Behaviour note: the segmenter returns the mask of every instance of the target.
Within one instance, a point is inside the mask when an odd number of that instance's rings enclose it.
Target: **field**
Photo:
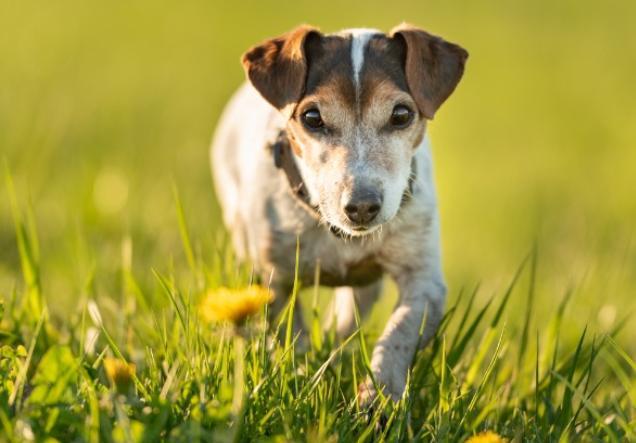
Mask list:
[[[635,1],[437,2],[271,2],[126,2],[32,1],[0,0],[0,221],[0,441],[461,441],[488,430],[512,441],[636,441],[636,324],[633,317],[636,289],[636,87]],[[344,347],[318,327],[331,292],[323,288],[298,288],[313,339],[307,349],[298,349],[292,337],[277,343],[258,314],[238,332],[226,324],[207,325],[198,314],[201,297],[221,286],[246,287],[251,272],[234,261],[214,198],[208,158],[208,144],[223,105],[244,77],[238,59],[248,46],[306,21],[327,31],[363,26],[388,30],[403,20],[417,24],[463,45],[470,53],[465,78],[430,126],[441,210],[444,263],[449,289],[447,317],[432,345],[417,355],[405,397],[397,404],[379,402],[371,413],[358,409],[355,387],[366,373],[369,353],[397,296],[390,282],[379,306]],[[283,316],[280,326],[285,332],[290,325]],[[112,367],[125,359],[131,366]]]

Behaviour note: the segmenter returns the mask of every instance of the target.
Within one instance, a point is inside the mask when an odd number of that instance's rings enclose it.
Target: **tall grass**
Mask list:
[[[151,294],[138,288],[129,259],[133,246],[129,239],[123,244],[122,289],[136,293],[132,303],[88,293],[64,322],[48,316],[45,300],[54,300],[53,294],[42,294],[38,316],[29,308],[40,269],[29,245],[37,244],[32,220],[14,204],[14,216],[25,285],[2,305],[1,332],[0,422],[4,441],[39,439],[95,441],[226,441],[460,441],[488,429],[514,441],[627,440],[636,438],[634,426],[634,361],[614,340],[627,318],[606,334],[590,336],[586,329],[579,330],[577,342],[563,341],[562,326],[570,304],[577,298],[573,291],[564,294],[546,329],[535,330],[531,313],[521,319],[509,318],[508,305],[516,298],[532,299],[536,284],[536,263],[540,258],[536,248],[520,266],[504,292],[495,294],[481,307],[476,301],[479,289],[461,294],[449,309],[431,345],[416,355],[405,393],[397,404],[380,397],[372,410],[361,410],[356,400],[358,382],[368,374],[370,345],[364,333],[365,326],[343,343],[336,343],[314,320],[307,349],[297,349],[293,329],[293,308],[299,288],[296,283],[287,311],[280,316],[280,323],[267,326],[262,315],[251,319],[244,328],[244,348],[238,350],[227,326],[202,324],[196,307],[203,290],[225,284],[248,284],[249,275],[232,262],[234,277],[225,277],[217,270],[227,266],[223,252],[211,263],[193,255],[184,211],[177,197],[177,213],[189,275],[177,278],[169,263],[159,263],[155,275],[158,284]],[[134,389],[122,395],[104,374],[103,358],[110,356],[135,363],[138,370],[132,377]],[[312,316],[320,317],[320,307],[314,307]],[[278,341],[277,327],[286,331]]]

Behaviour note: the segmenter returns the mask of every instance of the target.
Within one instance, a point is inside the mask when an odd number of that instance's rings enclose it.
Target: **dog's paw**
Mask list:
[[[369,379],[359,384],[358,389],[358,403],[363,414],[368,424],[374,422],[375,432],[382,432],[385,430],[387,423],[387,418],[384,412],[378,413],[379,409],[383,409],[380,398],[371,380]]]
[[[366,410],[372,407],[376,401],[377,397],[377,392],[373,384],[370,380],[365,380],[358,385],[358,403],[361,409]]]
[[[382,395],[379,395],[373,382],[369,377],[359,384],[358,389],[358,403],[362,409],[362,407],[366,407],[387,399],[397,403],[401,399],[404,389],[404,385],[401,384],[402,388],[398,389],[394,389],[395,386],[400,386],[400,383],[384,383],[376,374],[376,380],[381,390]]]

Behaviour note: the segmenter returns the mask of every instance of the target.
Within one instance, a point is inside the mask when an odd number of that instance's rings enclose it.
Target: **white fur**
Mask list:
[[[351,29],[343,32],[352,35],[351,52],[351,58],[355,83],[358,90],[359,86],[360,75],[364,64],[364,53],[367,45],[372,36],[378,34],[380,31],[374,29],[360,28],[355,29]]]

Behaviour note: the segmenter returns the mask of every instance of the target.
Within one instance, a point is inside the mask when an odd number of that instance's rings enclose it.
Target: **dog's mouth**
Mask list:
[[[349,237],[362,238],[370,235],[374,233],[380,229],[382,225],[378,224],[373,226],[358,225],[354,226],[343,227],[331,224],[330,225],[330,229],[333,234],[339,237]]]
[[[396,214],[389,215],[381,212],[374,217],[366,217],[371,219],[358,222],[353,220],[345,214],[344,210],[339,210],[328,204],[330,202],[320,201],[317,207],[320,215],[321,224],[328,229],[335,235],[344,239],[353,238],[361,238],[368,237],[377,239],[379,233],[381,234],[383,226],[391,222]]]
[[[323,208],[321,204],[320,209],[322,222],[332,233],[338,237],[346,239],[351,238],[357,238],[361,239],[365,237],[371,238],[381,232],[383,226],[389,222],[392,218],[387,219],[381,215],[367,223],[355,223],[349,220],[342,214],[331,216],[328,206]]]
[[[352,227],[351,231],[355,233],[358,235],[367,235],[373,232],[378,229],[380,225],[377,225],[372,227],[364,226],[358,226]]]

